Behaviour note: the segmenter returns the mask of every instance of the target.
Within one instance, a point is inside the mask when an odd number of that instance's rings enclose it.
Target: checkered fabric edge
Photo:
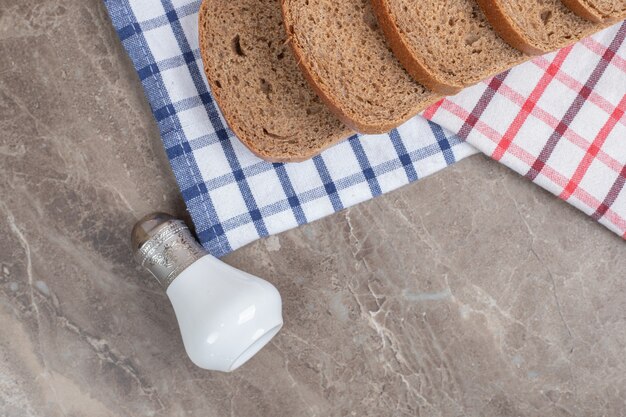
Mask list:
[[[538,58],[437,103],[424,113],[425,117],[447,128],[478,149],[578,208],[616,233],[626,239],[626,126],[626,21],[567,48]]]

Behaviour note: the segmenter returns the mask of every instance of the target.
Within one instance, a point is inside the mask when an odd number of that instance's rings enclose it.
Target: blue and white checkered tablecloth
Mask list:
[[[260,237],[277,233],[317,219],[425,177],[477,151],[437,125],[418,116],[386,135],[356,135],[306,162],[285,164],[264,162],[248,151],[228,128],[212,97],[203,73],[197,38],[197,14],[200,0],[104,0],[115,28],[136,69],[157,122],[170,163],[202,244],[215,256],[222,256]]]

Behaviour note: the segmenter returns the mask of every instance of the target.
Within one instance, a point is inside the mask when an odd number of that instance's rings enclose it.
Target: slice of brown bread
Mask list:
[[[622,0],[562,0],[565,5],[581,17],[591,21],[601,23],[618,21],[626,18],[626,1]]]
[[[350,135],[351,131],[328,110],[305,80],[287,44],[287,39],[282,20],[280,0],[203,0],[199,15],[199,41],[205,72],[213,94],[230,128],[251,151],[262,158],[271,161],[298,161],[310,158],[329,146]]]
[[[497,30],[501,37],[514,47],[532,55],[543,54],[564,47],[590,35],[602,27],[583,19],[572,12],[559,0],[477,0],[492,26]]]
[[[376,20],[369,0],[282,0],[283,15],[291,46],[303,72],[313,87],[330,108],[351,128],[364,133],[378,133],[385,132],[397,126],[440,98],[412,79],[392,53]]]
[[[507,69],[526,60],[528,56],[508,45],[493,29],[475,0],[433,0],[418,2],[411,0],[372,0],[373,6],[384,33],[395,54],[409,73],[417,80],[430,89],[443,94],[451,94]]]

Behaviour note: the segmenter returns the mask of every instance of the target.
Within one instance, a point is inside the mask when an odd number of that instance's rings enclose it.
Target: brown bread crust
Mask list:
[[[348,115],[335,99],[333,94],[323,87],[323,83],[321,83],[309,66],[305,64],[305,60],[302,51],[294,37],[290,33],[289,43],[296,58],[300,69],[312,88],[330,109],[346,126],[355,131],[364,134],[378,134],[387,132],[397,127],[427,107],[440,99],[440,97],[434,97],[430,100],[422,103],[418,106],[416,106],[413,112],[407,113],[404,117],[396,119],[382,121],[376,124],[367,123],[359,119],[355,119]]]
[[[310,89],[300,72],[293,57],[284,45],[286,37],[282,25],[279,0],[204,0],[199,10],[199,42],[205,73],[213,95],[229,127],[246,147],[258,157],[271,162],[298,162],[308,159],[349,136],[353,133],[329,112]],[[247,22],[251,16],[240,16],[242,22],[234,21],[235,17],[224,14],[217,16],[218,11],[234,2],[249,14],[264,11],[276,25],[253,28]],[[267,89],[277,88],[276,98],[247,89],[249,85],[259,85],[259,75],[262,83],[267,81]],[[258,35],[266,41],[254,46],[257,51],[238,50],[253,46],[245,44],[254,40],[252,35]],[[286,140],[273,130],[285,126],[286,131],[297,132]],[[289,101],[277,93],[288,90],[293,92],[292,97],[302,97],[298,102]],[[288,74],[290,78],[280,77],[272,78],[270,67],[278,74]],[[237,62],[238,57],[236,52],[245,54],[248,61]],[[260,67],[265,71],[255,75],[250,68]],[[225,25],[223,29],[238,25],[238,29],[219,31],[220,25]],[[279,59],[274,55],[283,48],[286,52]],[[258,113],[258,106],[268,110],[263,114]],[[235,32],[238,44],[234,45],[232,36]],[[231,82],[234,74],[237,83]],[[242,28],[249,28],[249,33]]]
[[[388,121],[374,125],[362,122],[361,120],[350,117],[339,104],[331,93],[325,88],[308,65],[306,65],[302,49],[297,43],[296,39],[287,27],[289,38],[289,43],[292,53],[295,55],[299,68],[311,87],[319,97],[323,100],[326,105],[346,126],[355,131],[364,134],[375,134],[387,132],[401,124],[410,118],[412,114],[403,119]],[[416,109],[416,114],[420,111]]]
[[[291,13],[290,0],[281,0],[283,18],[290,46],[301,70],[313,89],[335,115],[350,128],[358,132],[368,134],[375,134],[384,133],[400,125],[440,99],[441,96],[429,92],[416,99],[413,105],[400,116],[391,118],[380,118],[374,122],[351,114],[338,100],[334,91],[329,88],[324,81],[319,78],[316,72],[312,69],[304,47],[299,42],[294,26],[294,19]],[[315,6],[315,2],[311,2],[311,7]]]
[[[562,0],[563,4],[579,16],[590,21],[598,23],[610,23],[622,20],[626,17],[626,7],[614,14],[607,14],[602,12],[592,4],[592,1],[580,0]]]
[[[565,6],[558,1],[546,4],[553,9],[547,9],[548,14],[545,19],[549,19],[553,12],[562,14],[558,21],[565,25],[560,19],[564,17],[571,19],[566,26],[569,28],[574,25],[581,28],[578,34],[572,27],[572,32],[567,34],[567,39],[556,39],[556,41],[551,43],[547,43],[538,39],[533,39],[531,32],[531,28],[520,27],[509,14],[505,7],[505,2],[509,2],[512,0],[476,0],[490,23],[503,39],[512,46],[530,55],[537,55],[550,52],[576,42],[585,37],[605,27],[602,25],[595,25],[584,20],[574,13],[565,8]],[[541,28],[534,29],[541,31]]]
[[[548,52],[548,50],[541,49],[534,46],[522,33],[518,32],[516,24],[508,15],[498,0],[476,0],[485,14],[490,23],[497,31],[502,38],[513,47],[529,55],[539,55]]]
[[[401,35],[388,4],[385,0],[372,0],[372,5],[380,26],[382,29],[387,40],[395,55],[410,75],[417,81],[433,91],[446,95],[451,95],[460,91],[464,86],[460,84],[455,84],[441,79],[434,73],[429,70],[413,53],[410,46],[407,42]]]
[[[385,36],[393,51],[408,72],[418,81],[430,89],[439,93],[449,95],[523,62],[530,57],[508,45],[490,26],[473,0],[459,0],[453,5],[446,5],[446,0],[434,0],[427,5],[411,4],[402,0],[371,0],[374,9]],[[432,19],[438,23],[435,29],[431,23],[425,21],[430,11],[437,10],[437,6],[447,6],[446,10]],[[442,36],[440,42],[429,42],[426,37],[433,30],[439,31],[431,36]],[[472,43],[468,43],[468,39],[473,38]]]

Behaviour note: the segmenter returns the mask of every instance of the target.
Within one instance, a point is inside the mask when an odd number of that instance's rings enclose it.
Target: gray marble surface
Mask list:
[[[285,327],[269,346],[233,375],[213,373],[195,368],[185,356],[173,312],[164,293],[131,259],[128,239],[131,226],[143,214],[158,209],[184,216],[184,209],[137,78],[112,29],[100,0],[0,0],[0,397],[0,415],[5,416],[451,416],[617,416],[626,414],[626,249],[623,241],[563,202],[488,159],[477,155],[422,181],[301,228],[254,243],[225,258],[228,263],[272,281],[284,298]]]

